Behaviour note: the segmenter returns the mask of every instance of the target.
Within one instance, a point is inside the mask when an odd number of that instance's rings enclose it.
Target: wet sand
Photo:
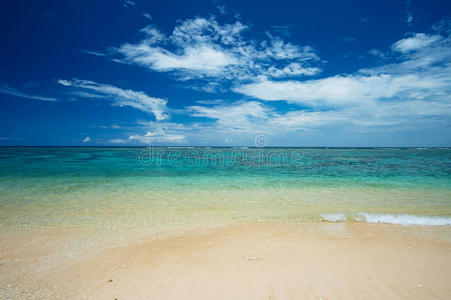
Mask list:
[[[193,230],[186,232],[168,232],[146,237],[132,238],[125,242],[113,243],[114,234],[108,237],[80,228],[26,229],[19,232],[1,231],[0,242],[0,299],[230,299],[432,299],[451,299],[451,228],[447,226],[408,226],[356,223],[263,223],[233,224],[228,227]]]

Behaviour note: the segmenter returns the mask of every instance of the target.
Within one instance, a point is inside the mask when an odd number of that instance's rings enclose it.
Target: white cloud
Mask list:
[[[123,6],[127,8],[129,7],[133,7],[137,4],[133,1],[129,0],[125,0],[123,3]]]
[[[142,134],[137,133],[129,135],[127,138],[119,138],[111,139],[109,142],[113,144],[142,144],[146,145],[163,144],[178,144],[184,142],[186,137],[182,132],[187,129],[184,125],[175,123],[163,122],[140,122],[141,127],[140,130],[146,132]]]
[[[146,34],[146,38],[145,43],[147,45],[152,45],[156,43],[163,42],[166,38],[159,30],[152,25],[149,25],[141,29],[141,33],[142,32]]]
[[[170,35],[166,36],[154,27],[147,27],[142,30],[146,37],[138,43],[122,45],[118,50],[123,56],[123,61],[161,72],[170,72],[180,80],[203,79],[209,84],[188,83],[191,87],[209,92],[217,91],[224,82],[232,85],[235,92],[258,99],[229,103],[223,100],[197,101],[198,105],[187,106],[183,111],[191,118],[183,124],[163,122],[164,128],[151,124],[143,125],[137,132],[115,141],[125,143],[152,143],[177,142],[183,144],[223,144],[225,139],[230,144],[245,144],[257,134],[265,134],[286,139],[291,144],[292,138],[306,136],[307,132],[323,133],[324,141],[334,138],[327,133],[343,130],[343,139],[350,132],[366,134],[377,132],[403,132],[442,131],[450,125],[451,111],[451,43],[449,36],[420,33],[413,34],[398,41],[385,51],[372,49],[368,53],[384,59],[384,65],[359,70],[351,74],[343,74],[312,80],[300,80],[301,76],[318,75],[321,71],[319,57],[311,47],[296,45],[268,33],[264,39],[257,40],[246,38],[247,26],[239,22],[232,24],[218,24],[215,19],[196,18],[179,22]],[[289,102],[289,112],[281,112],[268,103],[256,100]]]
[[[83,52],[90,55],[99,56],[105,56],[105,54],[99,51],[92,50],[88,50],[85,49],[81,50]]]
[[[30,99],[53,102],[58,101],[58,99],[51,97],[46,97],[30,94],[29,94],[19,91],[4,84],[0,84],[0,93],[6,94],[18,97]]]
[[[185,52],[181,55],[175,54],[160,48],[153,48],[143,44],[138,47],[130,45],[126,45],[122,47],[122,51],[125,51],[127,54],[134,62],[144,66],[147,66],[157,71],[164,71],[183,70],[195,72],[198,72],[203,75],[214,75],[220,73],[226,66],[238,63],[236,59],[232,56],[218,49],[214,49],[210,45],[206,45],[198,47],[185,48]]]
[[[331,111],[317,111],[299,110],[297,111],[291,111],[284,114],[280,114],[273,118],[268,121],[274,128],[279,128],[292,131],[295,130],[303,130],[315,128],[326,125],[331,125],[344,122],[349,122],[349,119],[345,116],[339,113]]]
[[[303,130],[313,130],[323,127],[329,127],[339,125],[378,126],[386,126],[396,124],[411,124],[420,121],[420,123],[431,117],[448,117],[451,113],[451,102],[434,101],[426,102],[419,100],[411,100],[403,102],[397,102],[371,103],[364,106],[353,106],[342,109],[316,110],[308,109],[294,110],[286,112],[277,112],[271,106],[256,101],[246,102],[240,101],[228,104],[223,104],[210,107],[202,106],[192,106],[187,108],[189,115],[196,118],[208,118],[214,120],[212,124],[196,124],[198,130],[216,131],[218,133],[231,133],[235,132],[256,133],[264,132],[268,134],[275,135],[281,132],[289,132]],[[437,121],[439,119],[429,119],[428,123]],[[176,125],[172,123],[169,127]],[[186,130],[186,126],[182,129]]]
[[[429,35],[422,33],[417,33],[411,37],[402,39],[393,44],[392,48],[396,51],[398,51],[402,53],[405,53],[427,47],[443,38],[439,35]]]
[[[253,127],[258,126],[260,121],[268,118],[271,111],[268,107],[266,107],[259,102],[254,101],[244,102],[234,102],[232,105],[219,105],[211,107],[201,106],[188,106],[186,109],[190,116],[215,119],[220,126],[225,129],[226,128],[230,130],[248,130]]]
[[[169,117],[167,113],[166,100],[159,98],[151,97],[140,91],[126,90],[107,84],[102,84],[91,81],[74,79],[72,80],[65,80],[61,79],[57,82],[65,87],[69,87],[75,90],[75,94],[81,97],[94,98],[101,98],[113,100],[113,105],[118,106],[127,106],[135,108],[145,112],[154,114],[156,120],[163,120]]]
[[[323,132],[330,132],[345,128],[348,132],[357,131],[369,133],[379,131],[401,132],[429,130],[443,133],[451,122],[451,37],[433,36],[422,34],[415,34],[411,40],[403,39],[392,45],[393,52],[385,54],[398,58],[398,62],[386,64],[379,67],[363,69],[353,74],[344,74],[313,80],[276,80],[261,76],[252,83],[237,85],[233,91],[258,99],[268,101],[286,101],[302,105],[305,109],[279,113],[269,110],[268,117],[261,125],[268,133],[279,134],[282,129],[287,132],[295,130],[307,131],[316,130]]]
[[[211,81],[205,81],[200,84],[194,84],[188,87],[198,91],[203,91],[209,93],[215,93],[219,91],[223,92],[227,91],[223,88],[222,88],[219,82]],[[187,86],[186,84],[185,87]]]
[[[231,24],[220,24],[213,18],[207,19],[198,17],[179,22],[170,35],[166,36],[153,26],[145,27],[142,31],[146,36],[137,44],[126,43],[117,49],[118,53],[122,55],[122,62],[139,65],[160,72],[170,72],[182,80],[197,79],[215,79],[219,81],[228,80],[238,81],[249,80],[261,75],[281,77],[314,75],[320,71],[320,68],[310,65],[320,60],[312,47],[295,45],[270,34],[264,40],[257,40],[246,38],[245,33],[250,28],[239,21]]]
[[[406,3],[406,12],[407,18],[406,16],[406,21],[409,27],[410,25],[411,27],[413,20],[413,12],[411,7],[412,5],[412,0],[407,0]]]
[[[142,16],[149,20],[153,20],[153,19],[150,13],[143,13]]]
[[[319,58],[314,51],[312,47],[308,46],[301,47],[284,41],[281,38],[270,36],[271,42],[267,47],[267,41],[263,41],[262,44],[264,46],[264,50],[267,56],[279,60],[293,59],[308,60],[318,60]]]
[[[445,18],[436,23],[432,26],[432,29],[437,32],[444,35],[448,35],[451,34],[451,17],[447,17],[449,18]]]
[[[226,7],[224,6],[217,6],[217,8],[220,12],[222,15],[226,15],[227,14]]]
[[[182,142],[185,138],[185,136],[181,135],[174,134],[170,134],[163,132],[152,132],[148,131],[145,135],[133,135],[129,136],[128,141],[141,143],[142,144],[163,143],[173,142],[174,143],[178,143]]]
[[[275,78],[282,77],[294,76],[303,75],[314,75],[318,74],[321,70],[321,69],[314,67],[309,67],[305,68],[299,63],[295,63],[293,62],[284,67],[285,68],[279,69],[274,67],[270,67],[268,70],[268,74],[273,77],[277,77]]]
[[[87,136],[83,139],[83,143],[87,143],[91,141],[91,138],[88,136]]]
[[[110,143],[113,144],[123,144],[127,142],[127,140],[125,139],[116,138],[114,139],[109,140]]]
[[[62,85],[67,87],[68,86],[72,86],[72,82],[68,80],[65,80],[61,79],[57,81],[58,83]]]
[[[377,49],[372,49],[368,51],[368,53],[376,57],[383,59],[387,58],[387,54],[382,51],[381,51]]]
[[[272,27],[272,31],[273,31],[279,35],[286,38],[291,37],[292,34],[291,31],[293,27],[293,25],[273,25]]]
[[[140,127],[132,134],[125,138],[110,140],[111,143],[156,145],[161,144],[204,145],[248,145],[253,146],[255,136],[263,134],[270,138],[272,146],[281,145],[301,146],[348,145],[337,141],[346,141],[351,134],[363,136],[362,143],[353,145],[403,145],[396,138],[407,131],[414,129],[417,135],[419,130],[446,130],[451,112],[451,103],[449,96],[447,102],[435,101],[427,102],[419,100],[412,100],[401,102],[370,103],[364,106],[353,106],[340,109],[317,110],[311,109],[299,109],[286,112],[278,112],[271,105],[257,101],[240,101],[229,103],[225,101],[200,101],[203,105],[190,106],[186,108],[186,112],[191,118],[183,123],[167,122],[139,122]],[[373,140],[369,137],[383,133],[384,140]]]
[[[357,74],[359,75],[337,76],[321,79],[302,82],[296,81],[272,81],[266,80],[241,86],[234,89],[237,92],[263,100],[282,100],[301,103],[312,107],[319,106],[334,107],[346,105],[355,105],[364,104],[370,101],[393,98],[398,97],[411,96],[417,93],[422,94],[431,90],[440,89],[449,89],[450,78],[438,78],[432,75],[423,76],[415,74],[408,74],[400,76],[395,76],[387,74],[381,74],[370,76]]]
[[[443,97],[451,93],[451,48],[451,39],[438,36],[430,36],[423,34],[416,34],[411,38],[403,39],[393,44],[392,49],[402,52],[401,62],[384,65],[376,68],[363,69],[354,74],[333,76],[315,80],[299,81],[295,80],[285,81],[276,81],[263,77],[252,83],[235,86],[234,91],[259,99],[273,101],[281,100],[299,103],[311,107],[320,107],[339,108],[345,106],[363,106],[382,101],[395,101],[444,99]]]

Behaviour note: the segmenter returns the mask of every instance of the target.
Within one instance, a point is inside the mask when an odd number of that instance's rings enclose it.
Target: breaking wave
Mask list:
[[[321,214],[323,221],[335,222],[354,221],[360,222],[377,223],[395,224],[404,225],[412,225],[435,226],[442,226],[451,225],[451,217],[435,216],[407,215],[409,214],[382,214],[359,212],[361,213],[349,214],[339,213]]]

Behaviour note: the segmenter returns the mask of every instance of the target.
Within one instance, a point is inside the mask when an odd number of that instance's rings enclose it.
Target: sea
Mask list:
[[[451,148],[294,148],[242,147],[10,147],[0,147],[0,227],[5,228],[44,227],[126,228],[135,227],[154,229],[202,225],[227,224],[239,222],[359,222],[430,226],[439,225],[451,225]]]

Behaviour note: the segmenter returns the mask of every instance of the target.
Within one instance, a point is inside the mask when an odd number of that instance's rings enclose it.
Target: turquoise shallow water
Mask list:
[[[2,147],[0,151],[0,224],[4,226],[27,226],[31,225],[54,226],[108,226],[117,225],[162,226],[264,220],[291,221],[337,221],[350,220],[406,224],[437,225],[451,224],[451,149],[385,148],[369,149],[339,148],[102,148],[29,147]]]

